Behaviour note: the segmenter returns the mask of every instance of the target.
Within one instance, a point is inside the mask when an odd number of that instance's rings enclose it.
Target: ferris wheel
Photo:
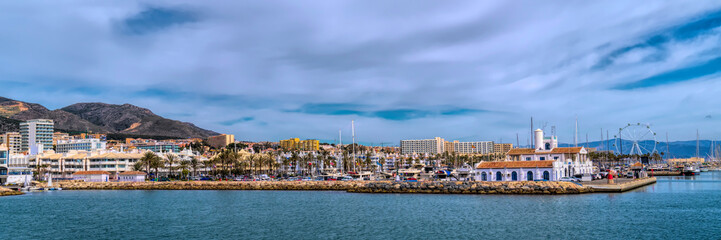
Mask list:
[[[656,146],[657,142],[656,138],[656,134],[651,128],[650,124],[639,123],[633,124],[629,124],[619,129],[619,134],[616,138],[615,146],[617,152],[623,154],[636,155],[653,154],[657,152]]]

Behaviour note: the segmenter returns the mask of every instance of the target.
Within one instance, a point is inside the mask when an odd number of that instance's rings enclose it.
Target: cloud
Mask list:
[[[235,119],[219,122],[219,124],[226,126],[232,126],[236,124],[246,122],[252,121],[256,118],[252,117],[242,117],[244,118]]]
[[[143,35],[159,31],[177,25],[198,21],[197,16],[189,12],[182,10],[158,7],[149,7],[135,15],[122,21],[122,25],[120,27],[120,31],[127,34],[136,35]]]
[[[0,66],[0,96],[40,103],[54,109],[78,102],[130,103],[219,132],[232,133],[245,140],[276,140],[288,137],[335,139],[340,129],[347,139],[351,120],[356,120],[357,140],[367,142],[396,142],[401,139],[441,136],[450,139],[509,141],[519,135],[521,144],[529,137],[529,117],[556,127],[561,141],[570,142],[573,134],[574,117],[579,115],[581,135],[599,136],[601,129],[615,129],[629,122],[651,122],[657,132],[669,131],[672,139],[695,138],[692,129],[708,127],[706,135],[721,136],[704,116],[711,115],[721,100],[707,97],[721,94],[717,64],[721,56],[720,2],[713,1],[671,1],[643,3],[616,1],[584,3],[519,1],[462,1],[452,5],[429,1],[376,2],[352,1],[324,2],[304,1],[147,1],[50,3],[2,2],[0,8],[7,10],[0,17]]]

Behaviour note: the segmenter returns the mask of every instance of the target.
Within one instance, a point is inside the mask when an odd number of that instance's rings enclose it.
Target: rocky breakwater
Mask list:
[[[0,187],[0,196],[6,196],[19,195],[23,194],[22,192],[2,187]]]
[[[581,186],[568,182],[539,182],[524,181],[520,182],[371,182],[362,187],[349,189],[348,192],[369,193],[416,193],[439,194],[576,194],[593,192],[590,188]]]
[[[365,182],[317,181],[252,181],[248,182],[236,181],[185,181],[163,182],[92,182],[70,181],[59,181],[55,185],[65,190],[311,190],[334,191],[344,191],[365,186]]]

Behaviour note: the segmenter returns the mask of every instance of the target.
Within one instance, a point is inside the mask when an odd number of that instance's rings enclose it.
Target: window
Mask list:
[[[540,157],[540,160],[546,160],[546,158],[544,157]]]
[[[481,180],[483,181],[487,181],[487,174],[486,172],[482,172],[481,176]]]
[[[518,180],[518,176],[516,171],[513,171],[511,175],[511,179],[512,181],[516,181]]]
[[[550,175],[548,171],[544,171],[543,174],[543,179],[547,181],[550,180]]]
[[[496,181],[502,181],[502,175],[500,171],[499,170],[496,174]]]
[[[534,179],[533,173],[532,171],[528,171],[527,174],[527,181],[533,181]]]
[[[530,161],[531,159],[531,157],[526,157],[526,161]]]

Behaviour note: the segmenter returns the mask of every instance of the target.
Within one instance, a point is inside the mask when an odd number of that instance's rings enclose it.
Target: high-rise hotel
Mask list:
[[[46,149],[51,149],[53,145],[54,121],[47,119],[35,119],[33,120],[29,120],[20,124],[21,146],[21,151],[28,151],[32,155],[42,153]]]

